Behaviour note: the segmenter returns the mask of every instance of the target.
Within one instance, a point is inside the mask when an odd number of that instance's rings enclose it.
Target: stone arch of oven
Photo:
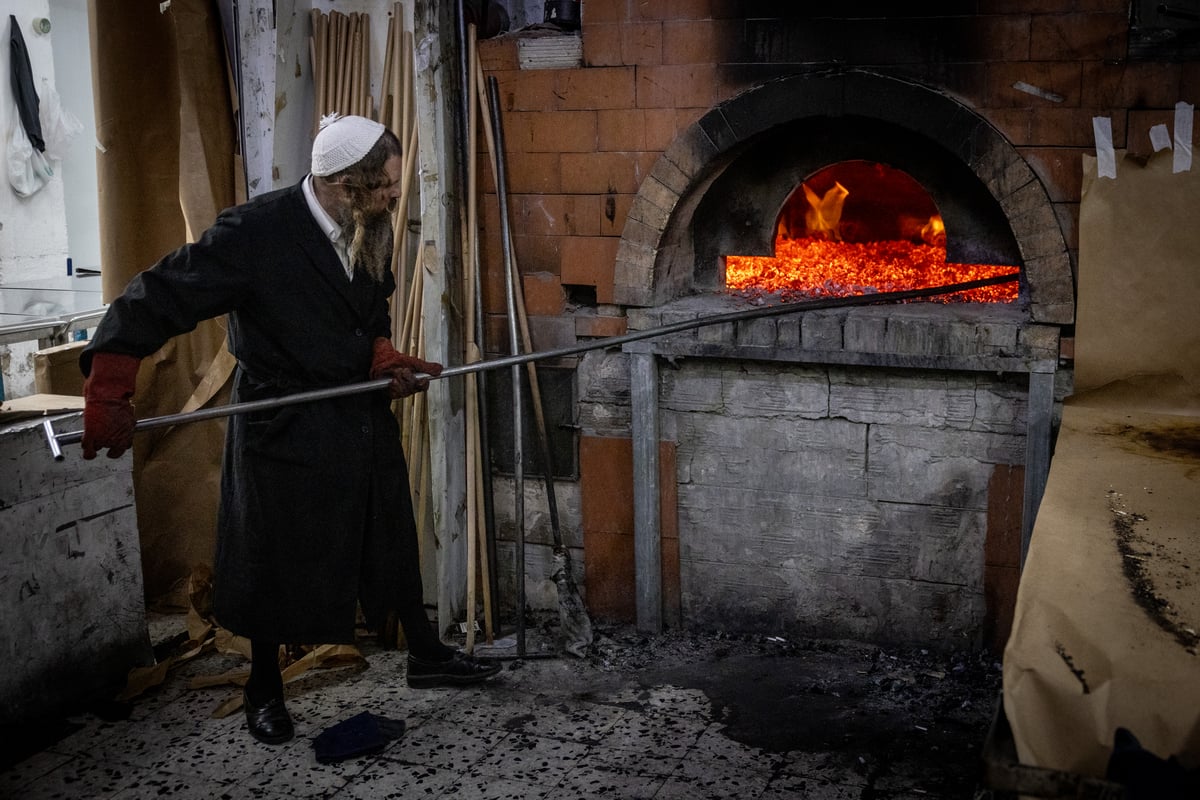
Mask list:
[[[1032,168],[998,130],[967,106],[940,91],[911,81],[860,70],[799,74],[777,79],[743,92],[711,109],[676,138],[655,164],[632,203],[619,244],[615,266],[614,297],[619,305],[652,307],[697,291],[697,260],[691,222],[710,188],[749,147],[771,136],[772,131],[813,120],[858,118],[903,131],[956,158],[1005,217],[1022,264],[1029,317],[1036,322],[1070,325],[1074,317],[1074,291],[1069,250],[1048,193]]]

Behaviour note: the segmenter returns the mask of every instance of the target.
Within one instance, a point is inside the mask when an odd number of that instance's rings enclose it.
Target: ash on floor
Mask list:
[[[980,752],[995,713],[1001,690],[1001,666],[997,658],[982,652],[941,653],[919,648],[889,648],[849,641],[793,640],[759,635],[726,635],[666,634],[652,639],[616,631],[599,639],[594,657],[595,668],[633,671],[643,686],[670,684],[702,691],[711,704],[713,721],[723,724],[723,733],[731,739],[770,753],[824,753],[837,756],[872,784],[898,773],[923,776],[926,791],[968,798],[978,777]]]
[[[312,671],[287,685],[287,702],[297,727],[296,740],[276,748],[251,740],[240,713],[217,719],[211,715],[236,689],[205,685],[203,678],[245,665],[236,658],[209,652],[180,668],[161,687],[139,699],[126,719],[103,719],[88,712],[72,717],[70,733],[0,774],[0,796],[23,798],[213,798],[455,798],[459,800],[490,798],[671,798],[939,800],[988,796],[979,789],[980,754],[999,696],[1000,666],[986,654],[950,654],[837,641],[789,641],[773,637],[683,633],[643,636],[627,626],[597,625],[595,641],[584,656],[506,658],[503,672],[485,686],[454,690],[411,690],[403,683],[404,654],[364,638],[356,667]],[[325,729],[364,711],[406,722],[406,733],[381,752],[329,765],[316,762],[312,740]],[[533,624],[527,654],[553,647],[553,629]]]

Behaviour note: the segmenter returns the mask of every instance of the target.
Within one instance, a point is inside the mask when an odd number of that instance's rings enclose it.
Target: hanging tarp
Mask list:
[[[22,126],[32,145],[39,152],[44,152],[45,146],[39,114],[40,103],[33,77],[32,68],[27,48],[15,16],[10,14],[10,56],[11,82]]]
[[[5,155],[7,176],[14,191],[21,197],[28,197],[43,188],[54,173],[43,152],[45,147],[39,110],[40,102],[34,83],[30,59],[15,16],[10,15],[10,70],[15,112],[11,118]]]

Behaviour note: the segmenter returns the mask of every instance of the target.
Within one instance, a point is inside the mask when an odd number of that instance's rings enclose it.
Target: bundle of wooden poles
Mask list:
[[[310,48],[315,95],[313,132],[318,131],[321,119],[330,114],[367,116],[384,123],[401,139],[405,161],[401,195],[395,214],[392,268],[398,284],[391,305],[393,343],[401,351],[424,358],[423,266],[441,257],[431,242],[415,248],[409,232],[409,212],[415,179],[418,145],[414,107],[413,34],[406,28],[403,4],[396,2],[390,9],[378,103],[371,92],[370,21],[367,14],[312,11]],[[465,478],[468,523],[467,648],[474,646],[477,605],[482,605],[483,627],[487,642],[494,641],[494,619],[485,514],[484,445],[482,438],[480,387],[476,373],[465,375],[466,421]],[[476,158],[477,102],[486,121],[489,116],[482,71],[476,58],[473,24],[469,33],[470,73],[468,200],[464,238],[464,272],[459,290],[465,310],[463,364],[482,360],[482,345],[475,340],[477,271],[479,267]],[[433,534],[429,521],[430,465],[427,394],[419,393],[394,404],[406,454],[422,553],[431,551]],[[494,172],[496,155],[490,129],[485,124]]]
[[[499,205],[506,292],[508,304],[511,355],[533,352],[521,278],[508,229],[507,194],[505,183],[504,150],[495,77],[487,84],[478,55],[475,24],[467,24],[467,210],[464,247],[464,305],[466,310],[464,364],[480,361],[483,343],[475,340],[478,274],[480,267],[478,199],[478,130],[482,126]],[[493,631],[490,605],[486,529],[483,506],[485,467],[479,460],[483,446],[476,374],[467,374],[467,454],[468,541],[466,647],[469,653],[475,644],[476,589],[483,589],[482,601],[486,641],[492,643]],[[540,450],[550,522],[553,535],[556,570],[553,577],[558,589],[560,632],[566,650],[578,656],[592,640],[591,623],[574,583],[568,551],[562,540],[553,479],[553,467],[536,366],[532,360],[524,366]],[[514,442],[514,523],[516,527],[516,608],[518,655],[524,657],[524,492],[520,445]],[[518,418],[523,412],[519,388],[515,393],[513,413]],[[514,418],[514,433],[519,440],[521,429]],[[518,367],[512,373],[514,384],[520,382]]]
[[[365,116],[383,123],[402,141],[404,160],[402,188],[393,219],[394,240],[391,266],[397,282],[396,292],[391,299],[392,337],[396,348],[424,359],[422,269],[417,268],[420,259],[437,256],[426,251],[416,252],[409,233],[409,215],[415,180],[417,153],[417,128],[414,110],[413,33],[406,28],[404,4],[396,2],[390,8],[377,101],[372,91],[370,21],[368,13],[310,12],[311,31],[310,50],[315,99],[312,129],[315,136],[322,119],[332,114]],[[427,524],[430,462],[426,396],[422,393],[393,404],[402,431],[402,442],[410,467],[410,479],[422,553],[428,550],[432,532]]]
[[[314,8],[310,13],[312,28],[310,42],[316,113],[314,131],[322,115],[335,111],[344,114],[376,118],[375,105],[370,86],[370,20],[368,14],[355,12],[347,15],[336,11],[325,14]]]

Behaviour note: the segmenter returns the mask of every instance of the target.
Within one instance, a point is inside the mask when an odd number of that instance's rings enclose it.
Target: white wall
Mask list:
[[[86,0],[0,0],[0,27],[6,45],[0,55],[0,141],[6,156],[13,122],[19,125],[11,83],[10,32],[10,15],[14,16],[27,48],[39,98],[46,104],[50,86],[59,94],[61,105],[85,126],[85,131],[74,138],[62,161],[50,162],[56,173],[49,183],[27,198],[16,194],[9,179],[6,158],[0,162],[0,266],[0,285],[66,277],[68,257],[74,255],[75,265],[98,267],[99,253],[90,57],[86,18]],[[18,342],[0,346],[0,389],[6,398],[23,397],[34,392],[33,356],[38,342]],[[36,32],[33,22],[38,18],[50,19],[50,33]],[[15,320],[0,316],[0,324]]]
[[[63,107],[71,112],[83,127],[83,131],[72,139],[69,150],[62,162],[60,173],[63,182],[69,254],[76,268],[100,269],[100,253],[97,174],[96,169],[96,138],[87,0],[49,0],[54,69],[57,80],[57,90]]]
[[[22,198],[14,191],[8,178],[6,157],[0,198],[0,284],[65,274],[68,243],[63,181],[57,176],[39,191],[27,198]],[[35,17],[50,17],[47,0],[0,0],[0,23],[3,27],[3,41],[7,44],[10,33],[10,14],[15,17],[28,49],[36,85],[41,95],[43,78],[55,84],[55,68],[53,56],[54,30],[46,35],[35,33],[32,24]],[[17,113],[12,89],[9,49],[6,45],[0,58],[0,133],[7,156],[10,128]]]

